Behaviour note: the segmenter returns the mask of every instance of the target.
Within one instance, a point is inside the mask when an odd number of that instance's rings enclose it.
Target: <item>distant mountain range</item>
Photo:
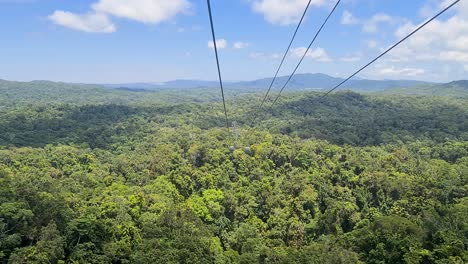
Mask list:
[[[375,92],[390,89],[414,87],[414,86],[434,84],[434,83],[410,80],[380,80],[358,79],[353,79],[343,85],[341,89],[349,89],[357,91],[364,91]],[[185,80],[176,80],[163,83],[136,83],[114,84],[108,84],[104,86],[114,88],[143,89],[149,90],[162,89],[181,89],[218,87],[219,83],[215,81]],[[324,74],[316,73],[314,74],[298,74],[293,77],[287,87],[289,91],[305,90],[310,89],[320,90],[332,88],[345,79],[330,76]],[[225,88],[247,90],[255,90],[266,89],[270,84],[273,78],[266,78],[250,81],[225,82]],[[275,87],[282,87],[287,80],[288,76],[283,76],[276,78]]]

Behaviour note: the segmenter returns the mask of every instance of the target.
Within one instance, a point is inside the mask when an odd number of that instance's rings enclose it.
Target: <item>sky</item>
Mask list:
[[[44,80],[84,83],[108,83],[161,82],[178,79],[216,80],[217,75],[207,9],[206,0],[0,0],[0,79],[23,81]],[[323,73],[339,77],[346,77],[368,62],[426,20],[450,4],[454,0],[342,0],[340,4],[307,56],[297,73]],[[230,81],[255,79],[273,76],[308,0],[211,0],[220,56],[223,78]],[[458,5],[425,28],[407,42],[361,73],[357,77],[376,79],[408,79],[444,82],[468,78],[468,0],[462,0]],[[336,2],[335,0],[312,0],[310,8],[280,75],[289,75],[317,30]]]

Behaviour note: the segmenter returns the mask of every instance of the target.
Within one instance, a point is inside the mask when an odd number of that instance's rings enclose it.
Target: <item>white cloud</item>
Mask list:
[[[468,17],[468,1],[460,1],[456,7],[457,11],[458,11],[459,15],[465,17],[465,18]],[[447,2],[446,5],[443,7],[447,6]]]
[[[351,25],[358,24],[360,23],[359,19],[356,18],[352,13],[347,10],[346,9],[343,13],[341,20],[341,24],[346,25]]]
[[[271,60],[271,59],[275,60],[281,58],[282,55],[278,53],[273,53],[269,54],[261,52],[252,52],[254,53],[250,53],[249,56],[252,59],[256,59]]]
[[[249,57],[253,59],[263,58],[265,54],[263,53],[257,52],[253,52],[249,54]]]
[[[448,46],[451,48],[459,50],[468,50],[468,35],[458,36],[457,38],[448,40]]]
[[[468,62],[468,18],[460,13],[446,20],[435,20],[405,42],[391,53],[392,59],[404,61],[409,59],[422,61],[433,60],[448,62]],[[397,38],[401,38],[405,36],[418,26],[412,23],[407,23],[396,30],[395,34]]]
[[[107,33],[116,32],[116,27],[110,20],[107,15],[100,13],[93,13],[80,15],[64,11],[58,10],[51,15],[47,18],[54,23],[62,26],[76,30],[93,33]]]
[[[190,3],[186,0],[110,0],[100,0],[91,6],[91,11],[86,14],[77,14],[65,11],[57,10],[51,15],[48,18],[56,24],[76,30],[87,32],[104,33],[116,32],[116,28],[110,19],[111,16],[126,18],[140,22],[147,23],[157,24],[171,19],[180,13],[187,11],[190,7]]]
[[[341,61],[344,62],[354,62],[361,61],[364,56],[362,52],[354,52],[356,53],[348,54],[338,59]]]
[[[340,61],[347,62],[353,62],[360,61],[361,59],[361,57],[357,56],[346,56],[348,57],[344,57],[340,58]]]
[[[328,55],[325,49],[319,47],[319,48],[307,51],[306,58],[310,58],[317,61],[322,62],[331,62],[332,60]],[[300,47],[296,48],[292,48],[290,52],[291,56],[299,58],[303,56],[307,49],[306,47]]]
[[[428,0],[423,6],[420,10],[420,12],[419,12],[422,17],[427,18],[432,16],[436,14],[437,12],[451,4],[454,0]],[[461,5],[461,4],[462,3],[458,4]]]
[[[406,76],[407,77],[412,77],[424,74],[425,72],[425,70],[424,69],[414,68],[395,68],[393,65],[392,67],[384,68],[379,71],[380,74],[383,75],[391,76],[396,77]]]
[[[372,48],[370,49],[376,48],[379,43],[376,42],[378,41],[372,40],[368,40],[367,43],[367,47]]]
[[[263,14],[264,18],[269,22],[275,24],[287,25],[292,24],[298,22],[309,0],[254,0],[252,6],[253,10],[259,13]],[[312,0],[311,5],[316,6],[322,6],[327,2],[324,0]]]
[[[233,46],[235,50],[236,49],[241,49],[246,48],[250,46],[250,43],[244,42],[235,42]]]
[[[378,13],[380,14],[375,14],[372,18],[363,22],[363,31],[369,33],[374,33],[378,31],[378,28],[380,24],[385,23],[390,23],[394,21],[394,20],[395,19],[388,15],[383,13]]]
[[[435,20],[422,29],[409,39],[390,53],[387,59],[393,63],[398,62],[410,63],[416,66],[424,65],[431,72],[427,72],[423,75],[425,79],[432,79],[436,81],[455,79],[466,79],[466,74],[468,71],[468,1],[461,1],[458,5],[453,8],[448,17]],[[395,37],[398,39],[404,37],[420,25],[412,22],[407,22],[395,31]],[[426,18],[435,14],[450,3],[432,1],[433,6]]]
[[[396,18],[388,15],[384,13],[378,13],[372,16],[371,18],[367,19],[360,19],[356,17],[350,12],[346,10],[345,12],[344,10],[341,20],[341,24],[346,25],[362,25],[362,30],[367,33],[374,33],[378,32],[379,26],[386,23],[387,24],[393,23],[398,19]]]
[[[218,49],[225,49],[227,46],[227,41],[224,39],[217,39],[216,41],[216,45]],[[209,41],[208,43],[208,47],[213,49],[214,47],[214,45],[213,41]]]
[[[98,2],[92,5],[92,9],[96,11],[110,14],[117,17],[121,17],[145,23],[149,23],[156,24],[171,19],[181,12],[186,12],[190,7],[188,0],[115,0],[99,0]]]
[[[440,59],[443,60],[451,61],[464,62],[468,62],[468,53],[466,52],[451,50],[449,51],[444,51],[440,53]]]

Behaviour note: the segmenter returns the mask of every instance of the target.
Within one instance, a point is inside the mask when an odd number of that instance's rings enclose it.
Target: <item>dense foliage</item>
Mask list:
[[[45,105],[46,98],[29,100],[0,109],[0,258],[3,263],[357,263],[466,263],[468,259],[468,112],[466,99],[362,96],[354,93],[344,93],[323,99],[311,94],[291,95],[275,108],[261,113],[255,108],[256,96],[239,97],[229,108],[239,127],[229,134],[223,128],[222,111],[218,103],[152,104],[142,99],[124,102],[85,103],[79,100]],[[260,114],[255,128],[249,128],[253,113]],[[230,151],[231,143],[238,147]]]
[[[311,94],[301,94],[288,97],[283,104],[261,111],[256,104],[258,98],[251,96],[236,98],[229,106],[230,114],[240,127],[250,126],[255,115],[257,128],[307,139],[320,139],[341,145],[346,144],[363,146],[429,140],[441,143],[447,140],[468,140],[468,114],[467,99],[457,99],[414,97],[391,97],[365,96],[355,93],[347,92],[324,98]],[[31,105],[27,107],[17,107],[0,112],[0,145],[31,146],[39,147],[48,144],[85,144],[92,148],[108,148],[112,145],[123,144],[130,140],[137,140],[159,127],[175,127],[185,125],[206,129],[218,128],[224,125],[221,106],[215,103],[163,104],[148,104],[143,102],[128,104],[88,104],[77,99],[77,104]],[[181,96],[180,101],[190,100]]]
[[[337,144],[366,145],[377,145],[385,143],[411,142],[415,140],[429,140],[439,142],[443,142],[449,139],[454,140],[468,140],[468,112],[467,99],[454,99],[431,97],[385,97],[365,96],[350,92],[340,94],[325,98],[307,95],[288,101],[271,110],[262,124],[263,128],[268,128],[283,133],[300,136],[302,138],[311,138],[325,139]]]

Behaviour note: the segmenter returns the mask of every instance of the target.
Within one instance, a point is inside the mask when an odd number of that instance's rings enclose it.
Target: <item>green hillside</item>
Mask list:
[[[214,89],[203,89],[170,91],[170,89],[165,89],[161,91],[134,91],[126,89],[113,89],[102,86],[95,85],[77,84],[61,83],[44,81],[22,82],[16,82],[0,80],[0,107],[6,108],[15,107],[22,107],[31,104],[35,105],[66,104],[80,105],[89,104],[131,104],[136,103],[159,104],[215,101],[219,101],[218,90]]]
[[[415,95],[432,96],[460,97],[468,97],[468,80],[463,80],[461,81],[456,81],[444,84],[424,85],[417,86],[409,88],[389,89],[381,93],[388,94]]]
[[[58,83],[45,81],[21,82],[15,82],[0,80],[0,101],[1,105],[6,106],[31,104],[70,103],[76,103],[77,100],[90,103],[111,102],[119,103],[120,102],[126,102],[128,101],[121,98],[128,94],[111,91],[110,90],[99,86]]]

